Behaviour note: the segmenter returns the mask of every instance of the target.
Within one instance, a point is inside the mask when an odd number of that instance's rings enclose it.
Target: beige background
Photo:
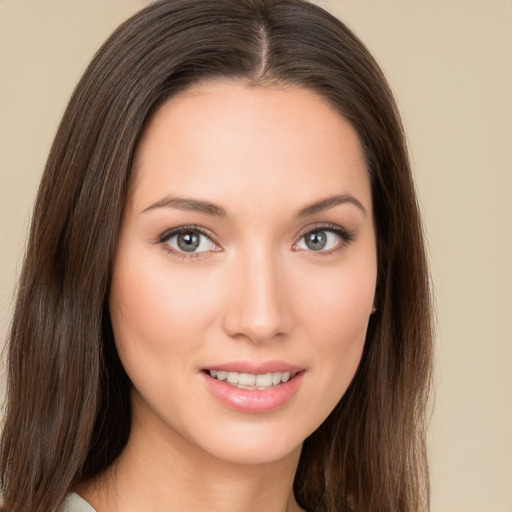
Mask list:
[[[429,240],[438,319],[437,353],[437,397],[431,432],[433,512],[512,512],[512,92],[512,1],[326,0],[320,3],[334,12],[362,37],[383,67],[396,94],[406,127]],[[115,26],[146,3],[141,0],[0,0],[0,342],[4,341],[12,306],[12,295],[37,184],[55,129],[72,89],[94,51]]]

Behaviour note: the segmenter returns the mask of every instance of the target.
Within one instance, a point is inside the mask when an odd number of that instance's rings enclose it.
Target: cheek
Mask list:
[[[313,287],[310,293],[304,293],[301,300],[303,324],[306,334],[305,338],[313,342],[313,364],[319,371],[315,373],[319,388],[325,389],[324,401],[318,404],[327,415],[341,398],[354,376],[360,361],[366,337],[368,322],[373,305],[376,279],[376,267],[375,258],[368,261],[361,259],[359,264],[340,266],[338,270],[318,277],[317,286]]]
[[[321,361],[326,379],[331,379],[337,389],[343,393],[353,377],[359,363],[365,341],[371,303],[371,295],[365,294],[358,289],[358,293],[348,294],[346,289],[342,292],[337,289],[337,295],[333,292],[331,299],[321,303],[317,303],[316,318],[316,355]],[[312,324],[311,329],[315,328]]]
[[[196,352],[203,342],[201,335],[207,325],[215,319],[215,299],[209,286],[189,272],[170,272],[169,267],[159,261],[142,264],[140,258],[135,254],[117,264],[112,283],[110,298],[110,312],[117,349],[125,367],[134,364],[141,366],[144,359],[144,364],[155,365],[164,359],[172,364],[180,355],[187,356]]]
[[[352,265],[340,265],[338,269],[330,269],[318,274],[315,280],[310,281],[313,285],[302,291],[301,296],[303,315],[307,320],[311,329],[315,328],[322,332],[322,339],[329,344],[331,349],[342,348],[344,341],[348,343],[352,340],[359,340],[365,336],[368,320],[373,306],[376,281],[376,265],[373,259],[368,262],[356,262]]]

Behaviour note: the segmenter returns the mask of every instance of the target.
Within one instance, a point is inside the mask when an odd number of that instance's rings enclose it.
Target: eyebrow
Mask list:
[[[208,201],[189,198],[175,197],[165,197],[144,209],[141,213],[145,213],[158,208],[172,208],[180,210],[201,213],[217,217],[227,217],[227,213],[225,209],[215,204]],[[300,209],[295,216],[298,218],[303,218],[329,209],[341,204],[348,203],[353,204],[365,214],[367,213],[362,203],[350,194],[339,194],[320,200]]]
[[[339,194],[341,195],[336,195],[323,199],[303,208],[297,213],[297,217],[300,218],[312,215],[316,213],[324,211],[338,205],[349,203],[354,205],[358,208],[366,215],[366,211],[362,203],[350,194]]]
[[[166,197],[161,200],[149,206],[141,212],[144,213],[154,209],[166,207],[167,208],[174,208],[179,210],[196,212],[218,217],[227,217],[226,210],[219,206],[207,201],[178,197]]]

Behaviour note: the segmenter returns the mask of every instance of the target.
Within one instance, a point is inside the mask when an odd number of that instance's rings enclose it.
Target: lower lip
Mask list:
[[[266,413],[274,411],[287,404],[297,392],[301,384],[304,373],[304,371],[301,371],[288,381],[265,390],[256,390],[240,389],[225,382],[217,380],[206,373],[202,372],[205,382],[213,396],[223,404],[229,408],[236,411],[246,413]]]

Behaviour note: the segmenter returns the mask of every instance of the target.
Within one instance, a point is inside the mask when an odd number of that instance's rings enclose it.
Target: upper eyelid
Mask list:
[[[207,229],[197,225],[186,225],[168,229],[163,232],[157,239],[162,242],[175,235],[185,231],[196,231],[209,238],[214,242],[216,237]],[[351,231],[342,226],[331,223],[320,223],[316,224],[312,224],[301,230],[294,236],[301,237],[313,231],[322,229],[335,231],[338,230],[344,231],[350,233]]]
[[[302,238],[309,233],[321,231],[328,231],[333,233],[341,239],[341,245],[347,245],[354,241],[356,236],[355,230],[347,228],[338,224],[328,223],[322,223],[316,224],[307,228],[299,233],[296,237],[297,242],[294,242],[294,246],[299,243]],[[326,251],[315,251],[320,254]]]
[[[162,243],[167,241],[171,237],[184,232],[191,231],[195,231],[205,236],[210,239],[213,243],[217,244],[215,237],[211,234],[209,230],[200,226],[194,225],[186,225],[168,229],[158,237],[158,242]]]
[[[307,227],[300,231],[297,235],[301,237],[308,233],[321,230],[342,231],[349,233],[350,230],[340,225],[328,222],[324,223],[320,222],[320,223],[313,224]]]

